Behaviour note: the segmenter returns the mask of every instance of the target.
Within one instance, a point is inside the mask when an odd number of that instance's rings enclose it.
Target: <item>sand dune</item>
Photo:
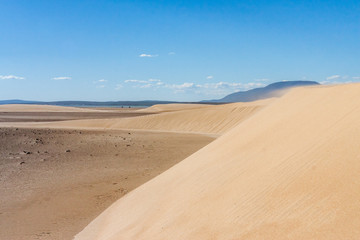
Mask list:
[[[129,129],[152,130],[176,132],[208,133],[213,134],[222,134],[235,126],[240,122],[251,116],[256,112],[274,100],[267,100],[265,101],[261,101],[249,103],[236,103],[223,105],[199,106],[194,106],[192,110],[190,105],[180,104],[176,106],[158,106],[157,109],[173,109],[173,112],[163,112],[158,114],[142,116],[131,118],[116,119],[96,120],[85,120],[67,121],[48,124],[45,126],[50,127],[77,128],[96,128],[119,129]]]
[[[202,108],[211,106],[213,105],[201,104],[158,104],[150,107],[138,110],[140,112],[168,112],[185,110]]]
[[[360,84],[295,89],[235,128],[162,174],[121,198],[86,227],[75,239],[79,240],[152,239],[223,239],[321,239],[359,239],[360,233],[360,123]]]
[[[42,105],[22,104],[8,104],[4,105],[0,105],[0,112],[98,112],[102,110],[89,109],[85,108],[67,107],[60,106],[46,105]]]

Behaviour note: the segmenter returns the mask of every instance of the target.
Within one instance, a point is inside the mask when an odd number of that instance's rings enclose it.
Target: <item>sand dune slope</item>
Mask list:
[[[103,240],[146,239],[223,239],[321,239],[359,239],[360,231],[360,84],[302,89],[294,90],[247,121],[243,122],[223,136],[167,171],[118,200],[77,235],[76,239],[99,239]]]
[[[203,108],[211,106],[212,105],[202,104],[158,104],[150,107],[138,110],[138,112],[168,112],[185,110],[194,109]]]
[[[264,106],[270,103],[270,101],[258,101],[260,102],[246,103],[236,103],[223,105],[203,107],[205,105],[195,106],[192,110],[190,105],[185,106],[178,106],[178,109],[171,112],[164,112],[157,114],[142,116],[131,118],[100,120],[85,120],[69,121],[49,124],[48,126],[71,127],[82,128],[80,127],[93,128],[128,129],[155,130],[163,131],[184,132],[202,133],[221,134],[234,127],[239,123],[252,115]],[[174,109],[173,106],[165,106],[158,106],[162,109]]]

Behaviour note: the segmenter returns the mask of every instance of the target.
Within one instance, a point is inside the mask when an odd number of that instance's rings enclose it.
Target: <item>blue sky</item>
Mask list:
[[[327,83],[360,81],[360,1],[249,1],[111,1],[23,0],[0,0],[0,99],[53,100],[168,100],[191,101],[218,98],[235,91],[244,90],[283,80],[311,80]]]

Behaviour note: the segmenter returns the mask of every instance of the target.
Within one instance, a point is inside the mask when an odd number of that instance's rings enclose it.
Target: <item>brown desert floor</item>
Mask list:
[[[71,120],[86,119],[99,119],[128,118],[146,115],[152,114],[150,113],[142,112],[134,110],[118,110],[106,111],[97,110],[99,111],[67,112],[27,112],[22,111],[18,112],[2,112],[0,107],[0,122],[46,122]]]
[[[39,129],[13,128],[0,128],[0,239],[70,239],[112,203],[133,189],[146,182],[214,140],[212,136],[190,134],[111,130],[112,131],[90,130]]]

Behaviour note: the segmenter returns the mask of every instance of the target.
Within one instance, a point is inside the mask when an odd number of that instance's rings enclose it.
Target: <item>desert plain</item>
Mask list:
[[[293,89],[280,98],[244,103],[235,103],[220,105],[186,105],[180,104],[160,105],[138,110],[114,110],[84,109],[36,106],[0,106],[0,172],[0,239],[74,239],[82,240],[165,239],[219,239],[223,240],[238,239],[360,239],[360,84],[342,84],[344,85],[304,87]]]

